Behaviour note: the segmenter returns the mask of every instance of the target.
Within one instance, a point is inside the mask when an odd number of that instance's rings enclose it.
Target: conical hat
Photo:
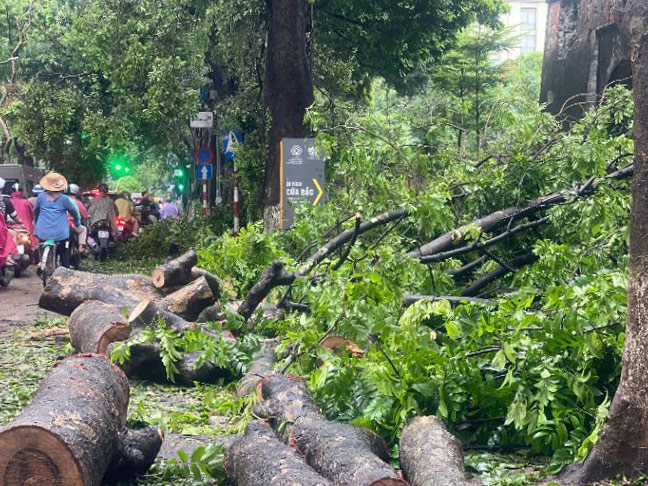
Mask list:
[[[51,191],[64,191],[67,186],[67,181],[64,176],[55,172],[50,172],[43,177],[40,181],[40,185],[46,190]]]

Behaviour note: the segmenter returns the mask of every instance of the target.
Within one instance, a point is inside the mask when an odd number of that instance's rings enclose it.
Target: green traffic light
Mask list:
[[[121,171],[122,167],[120,164],[117,164],[115,167],[117,171]]]
[[[81,139],[85,139],[87,138],[87,134],[83,133],[81,135]]]
[[[178,187],[180,191],[183,191],[184,190],[184,186],[183,184],[179,184]]]
[[[129,167],[125,167],[124,170],[124,171],[128,173],[129,171],[130,173],[130,169]]]

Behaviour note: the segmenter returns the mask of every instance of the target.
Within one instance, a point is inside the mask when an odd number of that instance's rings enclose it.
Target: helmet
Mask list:
[[[38,194],[45,192],[44,188],[39,184],[38,184],[34,186],[31,193]]]
[[[68,190],[70,194],[77,195],[80,193],[80,187],[76,184],[72,183],[68,185]]]
[[[22,192],[22,186],[19,182],[15,182],[11,187],[13,192]]]
[[[107,194],[109,191],[108,185],[104,183],[100,183],[102,184],[99,184],[98,189],[101,193],[103,193]]]

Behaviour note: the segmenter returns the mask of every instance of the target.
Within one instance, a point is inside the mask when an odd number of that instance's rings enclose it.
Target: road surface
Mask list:
[[[19,326],[32,324],[39,321],[63,316],[46,311],[38,307],[38,303],[42,290],[42,281],[36,276],[35,267],[31,266],[21,278],[14,278],[7,288],[0,288],[0,332],[4,332],[8,330]]]

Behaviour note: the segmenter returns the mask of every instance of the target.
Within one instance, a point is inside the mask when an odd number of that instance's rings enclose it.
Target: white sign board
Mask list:
[[[200,112],[195,119],[190,121],[190,128],[213,128],[213,112]]]

